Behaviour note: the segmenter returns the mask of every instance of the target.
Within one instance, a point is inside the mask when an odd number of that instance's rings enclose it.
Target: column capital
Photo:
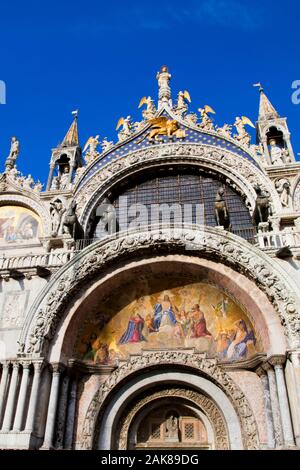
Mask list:
[[[268,358],[268,362],[276,368],[277,367],[281,367],[285,364],[286,360],[286,355],[274,355]]]
[[[19,369],[19,367],[21,363],[18,361],[14,361],[10,362],[12,363],[13,370],[15,369]]]
[[[49,365],[52,371],[53,375],[59,375],[64,371],[65,367],[65,365],[61,363],[53,363]]]
[[[44,360],[36,360],[32,361],[32,362],[34,369],[35,372],[40,372],[44,366],[45,364]]]
[[[25,371],[25,369],[28,370],[29,370],[32,364],[31,361],[22,360],[21,362],[20,360],[20,363]]]
[[[262,367],[264,371],[268,372],[269,371],[273,371],[274,373],[274,369],[272,365],[267,361],[265,362],[260,366]]]
[[[293,363],[294,361],[300,365],[300,349],[292,349],[287,351],[287,356],[289,360],[290,358]]]
[[[9,367],[11,363],[10,361],[2,361],[1,366],[2,364],[2,371],[9,368]]]
[[[264,364],[262,364],[262,365],[256,368],[255,370],[256,374],[260,377],[266,377],[266,370],[263,368]]]

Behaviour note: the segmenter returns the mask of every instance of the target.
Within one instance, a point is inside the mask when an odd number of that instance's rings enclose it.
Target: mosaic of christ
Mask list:
[[[252,325],[240,306],[218,288],[205,283],[195,283],[184,286],[177,287],[137,297],[119,311],[113,315],[109,312],[100,314],[96,320],[86,322],[76,346],[76,356],[84,360],[100,364],[114,364],[117,359],[126,359],[129,354],[137,353],[143,350],[172,348],[170,349],[193,348],[200,352],[206,352],[209,357],[216,357],[222,361],[234,361],[248,358],[261,350],[260,343]]]

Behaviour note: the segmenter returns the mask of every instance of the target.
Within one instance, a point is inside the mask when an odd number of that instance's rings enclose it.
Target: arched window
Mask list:
[[[116,209],[117,218],[120,222],[120,230],[124,229],[124,220],[130,224],[136,215],[135,211],[130,210],[135,204],[142,204],[147,210],[148,218],[140,224],[145,226],[154,220],[151,216],[156,206],[166,205],[170,207],[169,218],[171,225],[187,220],[191,223],[199,223],[209,226],[216,226],[215,203],[217,192],[221,186],[224,190],[224,198],[226,202],[230,218],[230,231],[239,235],[252,242],[255,235],[255,228],[250,214],[243,197],[235,191],[221,178],[191,170],[163,170],[155,174],[148,174],[126,182],[114,189],[110,195],[109,199]],[[90,238],[101,238],[101,231],[102,223],[100,217],[95,217],[91,227]],[[166,222],[164,211],[159,211],[159,224]],[[199,210],[200,214],[201,220],[199,220]]]

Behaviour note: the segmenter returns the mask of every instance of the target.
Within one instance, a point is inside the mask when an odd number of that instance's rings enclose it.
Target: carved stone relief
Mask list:
[[[0,328],[18,328],[22,326],[28,301],[29,291],[11,291],[5,293],[4,296],[2,306],[0,313]]]

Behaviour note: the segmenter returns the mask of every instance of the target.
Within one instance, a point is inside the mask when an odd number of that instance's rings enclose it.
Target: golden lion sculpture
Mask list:
[[[185,131],[179,128],[178,122],[175,120],[171,120],[164,116],[160,116],[162,117],[157,117],[153,118],[148,121],[151,125],[152,129],[149,134],[149,140],[157,140],[159,135],[166,135],[170,137],[174,136],[178,138],[185,138]]]

